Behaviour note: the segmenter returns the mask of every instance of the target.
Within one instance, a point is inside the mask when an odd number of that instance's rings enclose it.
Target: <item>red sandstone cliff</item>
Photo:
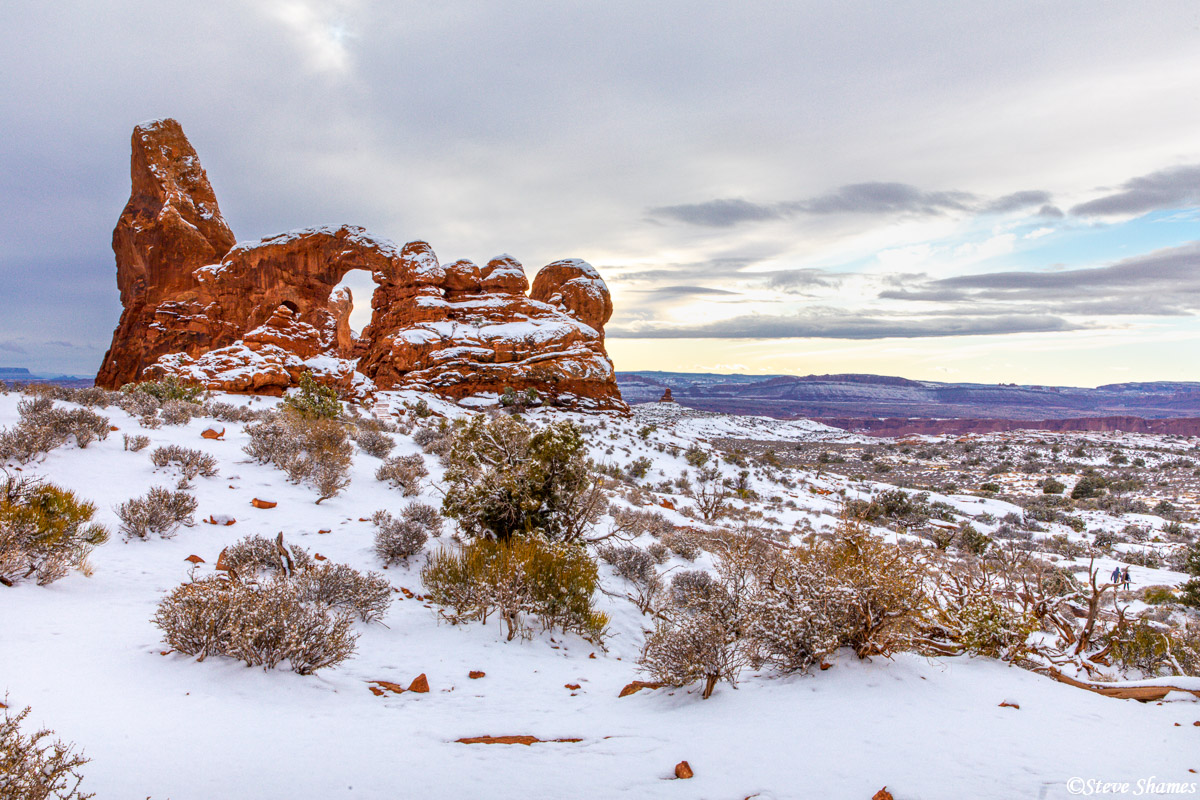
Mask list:
[[[530,387],[565,407],[625,410],[604,345],[603,327],[613,312],[610,294],[598,272],[583,260],[564,260],[547,265],[534,277],[532,293],[522,265],[510,256],[498,256],[482,267],[464,259],[443,266],[427,242],[409,242],[403,248],[354,226],[311,228],[235,245],[198,157],[174,119],[138,125],[133,134],[132,193],[113,236],[124,313],[95,382],[113,388],[138,379],[176,374],[218,390],[280,394],[308,370],[349,396],[364,396],[374,389],[424,389],[455,399]],[[333,291],[346,273],[354,269],[370,270],[376,282],[371,323],[356,337],[348,327],[352,301],[347,291]]]

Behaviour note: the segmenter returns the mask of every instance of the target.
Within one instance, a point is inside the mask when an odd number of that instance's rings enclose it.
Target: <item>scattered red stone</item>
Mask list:
[[[406,691],[402,686],[396,683],[388,681],[377,680],[368,682],[375,685],[369,687],[372,692],[377,696],[381,696],[386,692],[384,691],[400,694]]]
[[[406,597],[411,599],[415,597],[414,593],[405,587],[400,587],[400,590]]]
[[[252,500],[252,504],[255,508],[264,509],[271,509],[277,507],[277,502],[266,501],[255,498]]]
[[[666,684],[658,682],[650,682],[635,680],[624,687],[620,692],[618,698],[634,694],[642,689],[656,689],[664,687]]]
[[[1011,703],[1006,701],[999,703],[999,707],[1007,707],[1015,709],[1019,709],[1020,708],[1019,704],[1015,703]]]
[[[319,531],[318,529],[318,534],[327,534],[331,533],[331,529],[320,529]]]
[[[430,691],[428,682],[425,673],[422,673],[414,679],[407,690],[416,693],[427,693]]]
[[[112,432],[116,432],[120,430],[119,427],[115,426],[110,426],[110,431]]]
[[[573,743],[582,741],[582,738],[561,738],[549,740],[542,740],[536,737],[528,735],[510,735],[506,736],[487,736],[465,737],[456,740],[456,742],[466,744],[519,744],[528,746],[537,743],[547,743],[551,742],[564,743]]]
[[[198,555],[192,554],[185,558],[184,560],[190,562],[195,565],[203,563],[206,563],[203,558],[199,557]]]
[[[686,760],[679,762],[675,767],[674,772],[676,779],[690,779],[694,777],[694,773],[688,762]]]
[[[823,661],[820,664],[820,670],[823,671],[830,669],[833,665],[833,664]]]
[[[225,430],[223,427],[219,430],[210,427],[201,432],[201,437],[205,439],[214,440],[222,440],[225,434]]]
[[[872,800],[894,800],[893,795],[887,791],[886,785],[872,797]]]
[[[659,502],[659,506],[665,508],[669,510],[675,510],[675,506],[673,502],[667,499],[663,499]]]
[[[214,516],[210,516],[207,520],[203,520],[208,524],[229,526],[236,523],[236,519],[232,518],[219,522]]]
[[[581,684],[564,684],[565,688],[573,691],[581,688]]]
[[[328,558],[319,553],[315,553],[314,555],[314,559],[320,561],[328,560],[326,559]]]
[[[479,679],[485,677],[486,673],[482,671],[473,670],[469,672],[468,677],[471,679]]]

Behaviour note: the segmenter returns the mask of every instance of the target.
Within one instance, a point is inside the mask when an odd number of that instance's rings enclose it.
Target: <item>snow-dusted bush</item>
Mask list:
[[[292,577],[299,589],[299,596],[302,601],[314,603],[328,608],[341,610],[355,614],[365,623],[382,619],[390,606],[392,599],[392,587],[383,576],[375,572],[362,573],[347,565],[331,563],[320,563],[315,566],[295,572]]]
[[[406,456],[398,456],[386,459],[376,472],[377,480],[387,482],[392,486],[401,490],[404,496],[416,496],[420,491],[420,480],[429,474],[424,462],[424,458],[419,453]]]
[[[581,546],[547,542],[537,537],[514,537],[507,542],[478,539],[457,550],[442,549],[431,555],[421,573],[429,598],[443,607],[442,614],[453,622],[477,620],[485,623],[490,615],[497,614],[506,626],[508,640],[529,633],[521,615],[532,615],[538,618],[544,630],[556,629],[576,633],[595,643],[601,643],[608,621],[607,616],[593,608],[593,595],[598,586],[597,566]]]
[[[506,539],[516,536],[539,535],[551,540],[573,542],[582,539],[604,512],[607,502],[597,477],[593,474],[581,428],[569,422],[558,422],[533,431],[517,419],[503,414],[488,418],[482,414],[455,421],[451,447],[442,460],[446,465],[443,514],[456,520],[467,536]]]
[[[169,425],[183,425],[188,423],[195,417],[203,415],[204,410],[202,406],[196,403],[182,400],[167,400],[162,406],[160,413],[163,423]]]
[[[645,534],[649,534],[657,538],[674,530],[674,526],[661,514],[657,512],[625,507],[614,503],[609,506],[609,513],[613,519],[613,535],[619,538],[633,539]]]
[[[396,444],[392,437],[381,431],[368,428],[364,428],[360,426],[355,434],[355,440],[359,447],[367,454],[380,459],[386,458]]]
[[[285,575],[312,567],[315,562],[306,550],[295,545],[285,545],[281,532],[274,540],[255,535],[249,535],[222,550],[218,561],[217,568],[228,572],[237,579],[244,581],[252,581],[264,576]]]
[[[53,400],[47,397],[38,397],[20,401],[18,405],[19,421],[12,429],[0,431],[0,461],[11,459],[25,463],[67,442],[73,436],[78,447],[85,448],[94,441],[106,439],[110,430],[110,420],[87,409],[67,409],[55,406]]]
[[[633,545],[602,545],[596,551],[601,559],[612,565],[618,575],[630,584],[632,591],[628,596],[643,613],[650,613],[663,589],[663,584],[656,568],[657,559],[647,551]]]
[[[174,464],[178,466],[185,481],[190,481],[198,475],[205,477],[214,477],[217,473],[218,461],[214,456],[195,449],[186,448],[178,445],[170,445],[157,447],[151,454],[151,460],[154,465],[161,468]]]
[[[21,725],[32,709],[28,706],[18,713],[5,707],[0,725],[0,798],[10,800],[87,800],[95,795],[79,791],[83,778],[78,769],[91,760],[74,751],[74,745],[58,740],[48,741],[54,732],[47,729],[40,729],[28,735],[22,734]]]
[[[135,435],[123,434],[123,449],[127,451],[136,452],[146,448],[150,443],[150,438],[143,435]]]
[[[426,453],[440,457],[449,452],[453,432],[446,420],[442,419],[435,424],[419,425],[413,432],[413,438],[416,444]]]
[[[661,542],[657,541],[651,543],[647,546],[646,550],[658,565],[662,565],[666,563],[670,556],[670,552],[667,546]]]
[[[165,642],[177,651],[204,659],[211,655],[222,655],[241,660],[247,665],[272,669],[286,660],[293,671],[305,675],[337,664],[354,654],[357,636],[352,630],[352,613],[343,610],[334,612],[322,605],[305,601],[301,584],[281,575],[262,582],[248,583],[217,576],[186,583],[173,590],[158,606],[153,622],[162,630]]]
[[[181,381],[175,375],[168,375],[160,380],[154,380],[128,384],[120,388],[122,393],[132,396],[142,395],[157,400],[160,405],[172,401],[182,401],[198,404],[202,402],[206,394],[206,390],[201,385]]]
[[[349,472],[353,451],[345,425],[335,420],[319,416],[305,416],[301,413],[289,410],[245,427],[251,441],[244,448],[245,452],[261,463],[269,463],[285,472],[294,483],[306,483],[316,488],[319,494],[317,503],[334,496],[349,484]]]
[[[193,515],[197,507],[196,499],[184,491],[172,491],[163,487],[152,487],[144,497],[134,498],[117,506],[115,512],[121,521],[120,530],[128,538],[134,536],[145,540],[155,533],[165,538],[173,536],[181,526],[190,526],[194,524]]]
[[[431,535],[437,536],[441,528],[441,521],[436,509],[426,504],[411,502],[404,508],[398,520],[385,510],[377,511],[371,519],[378,529],[375,536],[375,549],[380,558],[387,564],[403,561],[420,552]]]
[[[81,501],[71,492],[36,480],[2,475],[0,479],[0,582],[7,586],[32,577],[41,586],[63,577],[72,569],[81,567],[90,551],[107,540],[108,534],[104,527],[91,523],[95,510],[94,504]]]
[[[353,654],[357,636],[350,629],[355,615],[366,623],[382,619],[391,603],[392,588],[379,573],[362,573],[346,565],[316,562],[304,549],[284,544],[281,533],[274,541],[251,535],[222,551],[217,564],[220,575],[182,584],[160,602],[153,622],[163,631],[165,641],[180,652],[196,656],[223,655],[243,660],[248,665],[271,669],[286,659],[294,671],[303,674],[334,665]]]
[[[671,531],[661,536],[661,543],[677,555],[688,561],[693,561],[700,556],[703,550],[697,538],[686,531],[672,529]]]

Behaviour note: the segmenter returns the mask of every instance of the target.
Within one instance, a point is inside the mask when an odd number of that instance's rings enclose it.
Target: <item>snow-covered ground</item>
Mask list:
[[[24,468],[93,501],[114,537],[91,554],[92,576],[75,572],[54,584],[0,587],[0,688],[12,708],[34,707],[28,726],[46,725],[87,752],[84,789],[106,798],[204,799],[237,798],[869,798],[885,784],[897,800],[947,798],[1055,798],[1072,796],[1073,779],[1129,783],[1132,796],[1140,779],[1192,785],[1186,796],[1200,794],[1200,703],[1186,695],[1155,705],[1105,698],[993,660],[968,657],[929,659],[907,654],[864,662],[842,652],[829,670],[788,677],[746,672],[736,690],[723,683],[710,700],[701,700],[699,688],[649,691],[618,699],[620,688],[643,675],[636,664],[650,620],[624,599],[602,595],[598,606],[613,619],[606,651],[570,635],[538,634],[528,641],[504,642],[499,624],[450,626],[427,604],[399,593],[383,624],[359,625],[358,654],[338,667],[305,678],[283,669],[266,672],[215,656],[202,663],[167,650],[150,618],[163,594],[188,578],[192,553],[205,559],[196,574],[209,574],[221,548],[251,533],[275,537],[363,570],[382,568],[373,550],[372,512],[409,501],[373,476],[380,461],[357,450],[349,488],[317,506],[312,488],[289,484],[281,472],[248,460],[242,424],[224,422],[224,441],[201,439],[209,419],[147,431],[117,407],[100,410],[120,430],[82,450],[68,444]],[[837,433],[816,424],[686,415],[676,425],[668,409],[654,409],[659,418],[586,417],[594,457],[619,464],[648,457],[651,483],[674,477],[687,463],[658,444],[734,435],[781,439]],[[175,486],[177,473],[150,464],[153,447],[173,443],[206,451],[221,460],[219,476],[193,480],[198,523],[169,539],[123,542],[112,507],[157,485]],[[778,514],[780,526],[831,524],[837,507],[825,493],[850,483],[810,477],[788,489],[755,477],[760,494],[783,494],[795,504]],[[522,735],[582,740],[521,745],[459,744],[461,736]],[[431,692],[373,695],[368,681],[408,683],[420,673],[427,674]],[[384,572],[393,585],[422,595],[419,560]],[[956,496],[946,501],[971,513],[1007,514],[1001,502]],[[430,456],[421,499],[438,506],[440,465]],[[0,428],[16,423],[19,394],[0,395]],[[148,435],[153,443],[140,453],[123,451],[121,433]],[[421,452],[410,437],[396,433],[394,456]],[[450,522],[426,548],[452,547]],[[687,759],[696,777],[675,781],[672,768]],[[237,518],[231,527],[198,522],[211,515]],[[604,565],[605,583],[619,591],[618,578]],[[255,498],[279,503],[264,511],[250,505]],[[1154,580],[1179,582],[1175,572]],[[676,523],[688,518],[663,510]],[[677,556],[666,567],[686,566]]]

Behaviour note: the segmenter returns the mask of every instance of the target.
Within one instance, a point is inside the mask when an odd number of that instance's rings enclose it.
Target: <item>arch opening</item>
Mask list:
[[[343,274],[341,281],[331,290],[331,295],[342,289],[347,289],[351,292],[352,308],[349,319],[350,329],[357,337],[370,322],[372,315],[372,300],[374,292],[378,287],[370,270],[364,269],[352,269]]]

